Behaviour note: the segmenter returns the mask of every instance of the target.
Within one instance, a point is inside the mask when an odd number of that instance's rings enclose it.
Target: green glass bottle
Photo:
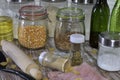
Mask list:
[[[111,16],[110,23],[109,31],[114,32],[120,32],[120,0],[116,0],[116,2],[113,8]]]
[[[106,31],[107,31],[108,27],[108,23],[109,19],[110,11],[107,1],[108,0],[97,0],[97,1],[92,10],[91,19],[90,34],[90,38],[89,42],[91,47],[96,48],[98,48],[98,36],[101,32]]]

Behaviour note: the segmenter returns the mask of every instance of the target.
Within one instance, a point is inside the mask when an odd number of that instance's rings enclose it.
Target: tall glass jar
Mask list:
[[[85,35],[85,31],[84,18],[84,14],[82,10],[83,9],[72,7],[66,7],[64,8],[60,8],[57,13],[57,20],[54,37],[55,43],[55,45],[58,50],[62,50],[63,51],[68,52],[70,48],[70,40],[69,42],[70,38],[70,35],[74,33],[79,33]]]
[[[1,40],[13,41],[14,37],[13,39],[13,28],[14,30],[13,25],[13,20],[11,16],[10,12],[7,6],[7,5],[4,0],[3,0],[1,1],[0,2],[0,42],[2,41]],[[0,43],[0,47],[1,47],[1,43]]]
[[[59,8],[63,8],[66,3],[66,0],[42,0],[41,3],[42,6],[46,7],[48,15],[49,20],[48,23],[48,36],[51,37],[49,38],[54,37],[54,33],[57,19],[56,21],[56,18],[57,12]]]
[[[24,6],[19,10],[20,16],[20,21],[18,29],[18,40],[21,45],[26,48],[31,49],[36,49],[45,47],[45,46],[47,39],[47,13],[46,9],[41,6],[40,6],[26,5],[28,6]]]

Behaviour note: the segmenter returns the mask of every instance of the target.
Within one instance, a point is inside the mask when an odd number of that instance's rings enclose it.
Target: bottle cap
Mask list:
[[[75,43],[83,43],[85,41],[84,36],[83,34],[74,34],[70,35],[70,42]]]
[[[47,53],[48,52],[43,51],[45,52],[41,52],[40,56],[39,57],[39,61],[41,65],[42,63],[42,61]]]

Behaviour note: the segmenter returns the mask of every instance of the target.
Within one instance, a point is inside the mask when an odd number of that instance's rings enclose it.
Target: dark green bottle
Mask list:
[[[114,32],[120,32],[120,0],[116,0],[116,2],[113,8],[111,16],[110,23],[109,31]]]
[[[108,27],[108,23],[109,19],[110,11],[107,1],[108,0],[97,0],[97,1],[92,10],[91,19],[90,34],[90,38],[89,42],[91,47],[96,48],[98,48],[98,36],[101,32],[106,31],[107,31]]]

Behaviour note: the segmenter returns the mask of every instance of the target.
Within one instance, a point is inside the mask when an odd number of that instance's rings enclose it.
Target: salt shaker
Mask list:
[[[120,34],[118,33],[106,32],[102,32],[99,36],[99,47],[98,56],[97,63],[99,67],[105,70],[110,71],[119,71],[120,69]]]

